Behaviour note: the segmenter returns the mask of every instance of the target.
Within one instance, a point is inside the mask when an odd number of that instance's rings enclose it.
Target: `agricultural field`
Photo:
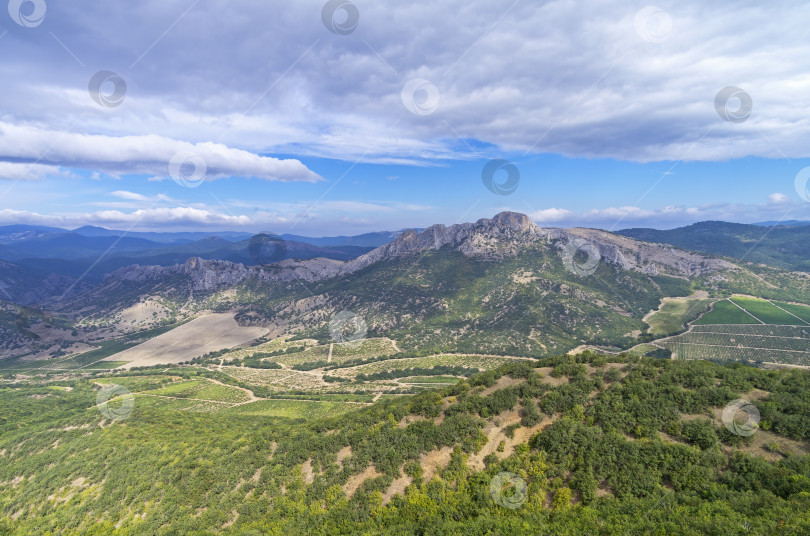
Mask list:
[[[697,318],[700,314],[708,309],[711,303],[711,299],[688,297],[690,298],[664,298],[659,309],[648,315],[644,320],[650,326],[648,332],[654,335],[665,335],[674,333],[685,329],[687,323]]]
[[[810,318],[810,307],[747,297],[733,297],[715,303],[712,311],[703,315],[686,333],[656,341],[656,345],[670,350],[676,359],[697,359],[765,363],[800,366],[810,366],[810,324],[803,319]]]
[[[369,375],[391,371],[405,370],[414,368],[425,369],[442,366],[471,368],[481,371],[492,369],[504,364],[520,361],[534,361],[529,358],[519,358],[457,354],[441,354],[426,357],[406,358],[386,360],[350,367],[334,369],[328,372],[332,376],[347,378],[353,378],[361,374]]]
[[[221,369],[223,373],[248,384],[267,387],[275,391],[298,390],[313,390],[322,388],[327,385],[322,379],[322,374],[286,369],[260,369],[245,367],[226,366]]]
[[[160,335],[138,345],[104,359],[108,361],[126,361],[125,369],[137,366],[149,366],[161,364],[175,364],[191,360],[206,353],[236,346],[260,337],[267,332],[267,328],[238,326],[233,314],[208,314],[199,317],[168,332]]]
[[[134,409],[159,408],[178,411],[215,412],[236,412],[242,415],[270,417],[277,419],[297,419],[316,418],[341,414],[371,403],[375,395],[323,394],[313,391],[306,395],[292,395],[284,399],[269,399],[256,396],[247,388],[224,384],[211,378],[184,379],[174,375],[155,375],[141,376],[134,374],[129,376],[118,376],[93,380],[97,385],[121,385],[135,396]],[[236,370],[241,367],[225,367]],[[298,390],[307,391],[306,386]],[[309,386],[313,389],[318,386]]]
[[[784,325],[810,325],[795,315],[777,306],[766,300],[743,297],[735,297],[730,300],[744,309],[750,314],[765,324]]]
[[[298,420],[323,418],[336,416],[364,407],[368,403],[350,402],[338,402],[314,400],[298,400],[277,399],[273,400],[263,400],[223,410],[223,415],[236,414],[243,416],[255,416]]]
[[[370,338],[350,344],[331,344],[308,347],[305,351],[276,356],[268,359],[286,366],[293,366],[308,363],[340,363],[357,360],[365,360],[393,354],[397,352],[396,344],[390,338]]]
[[[760,324],[761,322],[739,306],[728,300],[722,300],[713,304],[712,310],[702,316],[692,324],[694,325],[723,324]]]
[[[228,402],[235,403],[248,402],[253,398],[245,391],[234,387],[213,383],[207,380],[191,380],[184,382],[178,382],[167,387],[149,392],[152,396],[168,396],[178,398],[184,398]]]
[[[221,359],[225,361],[238,360],[243,360],[259,354],[281,354],[288,351],[296,353],[300,349],[305,349],[313,346],[317,346],[318,342],[314,339],[289,340],[285,337],[281,337],[256,345],[238,347],[224,352],[214,360],[217,361]],[[276,360],[275,356],[266,358],[269,360]]]
[[[804,305],[798,304],[794,304],[776,301],[771,301],[771,303],[792,314],[806,322],[810,324],[810,308]]]
[[[182,325],[181,323],[146,330],[102,341],[92,341],[88,344],[83,344],[87,349],[83,351],[62,357],[45,359],[10,359],[0,360],[0,371],[20,371],[44,373],[51,372],[74,371],[113,368],[124,365],[127,361],[120,361],[113,367],[106,358],[159,336]]]
[[[453,385],[459,382],[463,378],[452,376],[412,376],[399,379],[399,382],[405,384],[426,385]]]

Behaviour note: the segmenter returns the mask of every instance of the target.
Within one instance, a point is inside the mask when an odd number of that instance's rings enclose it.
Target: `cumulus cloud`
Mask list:
[[[153,134],[125,136],[90,135],[0,122],[0,158],[36,161],[51,164],[104,171],[116,174],[155,174],[159,176],[169,176],[169,164],[176,155],[196,155],[204,164],[208,181],[231,176],[253,177],[276,181],[299,181],[314,182],[320,180],[319,176],[295,159],[282,160],[228,147],[222,144],[210,142],[191,143],[172,139]],[[36,164],[36,169],[43,167]]]
[[[770,204],[778,205],[782,205],[789,204],[792,202],[791,198],[784,194],[776,192],[768,196],[768,200]]]
[[[41,214],[36,212],[11,209],[0,209],[0,224],[21,224],[46,225],[70,228],[85,225],[97,225],[112,228],[120,226],[133,226],[146,229],[160,229],[164,226],[197,228],[202,227],[242,227],[250,224],[251,220],[245,215],[233,216],[219,213],[209,210],[190,207],[162,207],[164,208],[141,209],[127,213],[117,210],[105,210],[89,213],[79,213],[62,215],[52,214]]]
[[[560,208],[551,208],[537,210],[528,214],[538,225],[548,227],[596,227],[612,231],[633,227],[674,228],[698,221],[715,220],[754,223],[766,221],[779,221],[795,219],[810,220],[810,203],[799,203],[780,193],[775,193],[770,195],[764,204],[744,204],[712,203],[696,206],[668,206],[658,209],[643,209],[635,206],[609,207],[578,212]]]
[[[66,175],[58,166],[30,163],[26,163],[4,162],[0,161],[0,180],[10,180],[14,181],[21,180],[37,180],[48,177]]]

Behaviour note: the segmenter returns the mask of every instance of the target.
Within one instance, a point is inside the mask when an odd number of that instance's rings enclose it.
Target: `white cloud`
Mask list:
[[[580,213],[561,208],[553,208],[538,210],[528,215],[539,225],[549,227],[596,227],[612,231],[633,227],[671,228],[690,224],[699,221],[713,220],[752,223],[795,219],[810,220],[810,203],[799,203],[780,193],[770,195],[764,204],[726,204],[714,203],[697,206],[669,206],[654,210],[630,206],[605,208],[588,210]]]
[[[147,196],[133,192],[120,190],[118,191],[111,192],[111,195],[123,199],[137,201],[148,201],[149,199]]]
[[[136,229],[152,229],[159,230],[168,225],[174,229],[182,228],[217,227],[241,227],[249,225],[252,221],[245,215],[232,216],[207,210],[189,207],[166,207],[163,208],[142,209],[127,213],[116,210],[104,210],[91,213],[81,213],[57,215],[10,209],[0,209],[0,224],[31,224],[48,225],[72,228],[84,225],[97,225],[113,228],[117,226],[132,226]]]
[[[268,180],[289,182],[294,181],[314,182],[322,179],[296,159],[282,160],[228,147],[220,143],[202,142],[194,144],[153,134],[122,136],[92,135],[0,122],[0,158],[25,159],[64,166],[98,170],[115,174],[155,174],[161,177],[169,177],[169,162],[178,154],[192,154],[201,158],[206,170],[206,181],[232,176],[243,177],[254,177]]]
[[[0,162],[0,180],[37,180],[48,177],[54,176],[67,175],[57,166],[47,165],[32,163],[24,163]]]
[[[557,208],[549,208],[547,209],[537,210],[528,215],[541,226],[553,226],[555,223],[567,220],[572,218],[576,215],[567,209]]]

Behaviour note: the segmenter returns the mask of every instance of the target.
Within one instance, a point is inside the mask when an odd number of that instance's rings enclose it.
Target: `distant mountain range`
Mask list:
[[[782,221],[774,221],[760,222],[754,223],[751,225],[771,227],[776,226],[788,226],[793,227],[810,225],[810,221],[792,220],[786,220]]]
[[[167,266],[184,263],[190,256],[210,260],[225,260],[249,265],[257,264],[250,251],[251,239],[255,234],[234,231],[212,232],[130,232],[87,226],[72,230],[41,226],[12,225],[0,227],[0,259],[37,272],[54,273],[97,283],[104,275],[122,267],[135,264]],[[356,236],[343,236],[314,238],[289,234],[277,236],[284,242],[284,258],[308,259],[320,257],[347,261],[395,239],[401,232],[366,233]]]
[[[0,244],[8,244],[49,235],[75,234],[85,237],[122,237],[132,239],[140,239],[161,244],[186,244],[215,237],[234,242],[250,239],[255,233],[234,231],[186,232],[142,232],[114,230],[93,226],[85,226],[72,230],[53,227],[25,225],[0,226]],[[267,233],[278,236],[286,241],[301,242],[322,247],[345,246],[377,247],[389,242],[397,237],[403,231],[385,231],[366,233],[354,236],[310,237],[300,235]]]
[[[765,264],[789,270],[810,272],[810,227],[800,222],[778,222],[778,225],[767,227],[763,224],[740,224],[717,221],[708,221],[670,230],[660,230],[645,228],[639,228],[620,230],[617,234],[649,242],[668,244],[680,248],[715,255],[727,256],[738,260]]]

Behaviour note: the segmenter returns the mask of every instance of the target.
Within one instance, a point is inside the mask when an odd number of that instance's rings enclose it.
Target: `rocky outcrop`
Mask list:
[[[473,257],[496,257],[515,253],[520,244],[539,236],[540,229],[527,215],[513,212],[502,212],[490,219],[481,219],[474,223],[455,224],[448,227],[441,224],[433,225],[418,233],[412,230],[403,232],[392,242],[345,263],[341,270],[342,274],[350,273],[380,261],[429,250],[437,250],[445,246],[454,247],[466,255]]]
[[[710,257],[664,245],[644,242],[596,229],[575,228],[575,229],[545,229],[542,233],[560,249],[575,241],[585,241],[598,249],[601,261],[618,267],[623,270],[631,270],[650,275],[667,274],[688,277],[696,277],[725,270],[737,269],[736,265],[724,260]]]

